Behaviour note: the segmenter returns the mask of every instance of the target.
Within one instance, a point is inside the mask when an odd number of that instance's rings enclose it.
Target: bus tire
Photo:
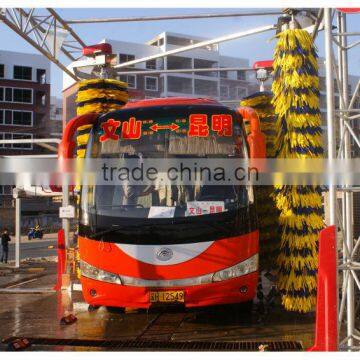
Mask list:
[[[245,313],[247,313],[251,314],[253,307],[253,300],[251,300],[246,302],[240,303],[238,305],[239,310]]]
[[[252,300],[247,302],[228,304],[229,305],[225,306],[224,311],[226,308],[226,311],[236,317],[240,316],[242,318],[247,318],[251,317],[253,305],[253,301]]]

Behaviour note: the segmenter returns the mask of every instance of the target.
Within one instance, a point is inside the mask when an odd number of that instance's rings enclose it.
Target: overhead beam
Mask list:
[[[60,16],[60,15],[55,12],[52,8],[47,8],[47,9],[52,16],[63,26],[63,28],[69,32],[75,40],[77,40],[81,47],[85,47],[86,45],[81,39],[75,32],[68,24],[68,22],[64,21]]]
[[[108,18],[102,18],[82,19],[66,20],[66,24],[78,24],[101,23],[128,22],[135,22],[154,21],[177,20],[200,19],[224,18],[233,17],[258,16],[263,16],[280,15],[283,13],[279,11],[265,11],[263,12],[240,13],[206,14],[182,15],[158,16],[153,16],[145,17],[147,16],[137,17],[130,17]]]
[[[320,26],[320,25],[322,22],[324,14],[324,12],[323,8],[320,8],[318,12],[317,17],[314,28],[312,34],[312,39],[315,39],[318,33]]]
[[[209,72],[215,72],[238,71],[250,71],[252,72],[257,70],[247,67],[248,68],[238,67],[225,67],[223,68],[193,68],[181,69],[153,70],[145,70],[133,71],[135,70],[129,71],[122,71],[118,74],[121,75],[138,75],[159,74],[183,73]]]
[[[40,139],[18,139],[4,140],[0,140],[0,144],[46,144],[50,143],[59,144],[61,143],[61,139],[55,138],[42,138]]]
[[[37,145],[53,152],[57,154],[58,150],[57,148],[51,145],[44,143],[38,143]]]

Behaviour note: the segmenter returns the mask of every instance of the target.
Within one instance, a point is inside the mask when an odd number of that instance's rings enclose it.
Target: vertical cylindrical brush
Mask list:
[[[88,113],[96,113],[101,114],[120,109],[128,102],[128,97],[127,84],[118,80],[110,79],[92,79],[90,80],[83,80],[78,85],[78,91],[76,100],[77,108],[77,115],[82,115]],[[78,128],[76,134],[76,158],[85,158],[86,149],[92,127],[92,125],[85,125]],[[79,193],[80,190],[80,186],[78,182],[74,190]],[[80,197],[76,195],[76,202],[79,206]],[[77,265],[77,275],[80,276],[80,269]],[[81,169],[78,169],[78,173],[81,173]]]
[[[277,119],[276,156],[280,158],[315,158],[322,157],[323,151],[321,136],[321,117],[319,107],[319,84],[317,56],[313,41],[307,31],[300,29],[287,29],[278,34],[278,40],[274,55],[274,78],[272,89],[274,96],[272,101]],[[279,269],[278,280],[278,287],[282,295],[282,302],[287,310],[302,312],[308,312],[312,310],[316,302],[317,245],[319,232],[323,226],[323,214],[321,190],[320,186],[310,185],[304,186],[287,185],[275,187],[274,198],[280,213],[279,219],[281,234],[280,253],[277,260]]]
[[[127,84],[118,80],[110,79],[92,79],[81,81],[78,85],[78,91],[76,100],[77,106],[77,115],[81,115],[87,113],[106,113],[112,111],[121,109],[128,101],[128,97]],[[92,125],[86,125],[79,128],[76,135],[77,149],[77,157],[85,157],[85,151]]]
[[[76,101],[77,105],[77,114],[80,115],[87,113],[105,113],[120,109],[127,103],[128,97],[127,84],[118,80],[110,79],[92,79],[90,80],[84,80],[79,83]]]
[[[255,186],[255,197],[258,216],[259,228],[259,237],[260,241],[259,248],[259,265],[261,271],[272,271],[276,270],[274,259],[278,255],[279,247],[278,218],[278,211],[271,196],[274,186]],[[264,133],[266,142],[266,158],[274,158],[275,152],[274,144],[276,135],[274,109],[271,102],[272,96],[272,92],[256,92],[241,100],[240,105],[252,107],[257,113],[259,117],[261,131]],[[246,122],[245,126],[247,130]]]

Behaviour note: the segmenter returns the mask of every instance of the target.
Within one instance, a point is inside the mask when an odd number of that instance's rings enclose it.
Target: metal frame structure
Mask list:
[[[360,109],[354,109],[356,97],[360,95],[360,80],[352,96],[348,92],[348,51],[360,44],[360,40],[348,45],[348,38],[356,36],[360,36],[360,32],[348,32],[346,24],[346,14],[338,10],[327,8],[318,11],[315,23],[312,27],[306,28],[315,38],[319,30],[324,30],[325,37],[327,125],[328,155],[330,159],[341,158],[350,159],[352,155],[350,138],[360,149],[360,140],[354,129],[354,125],[360,118]],[[72,29],[69,24],[103,23],[117,22],[177,20],[224,17],[276,15],[289,12],[268,12],[221,14],[209,14],[123,18],[68,20],[64,20],[52,9],[41,10],[35,9],[0,9],[0,19],[8,26],[75,80],[82,77],[82,73],[76,69],[72,72],[60,61],[59,56],[64,55],[67,60],[74,61],[81,58],[77,55],[85,44]],[[360,252],[360,239],[353,239],[353,193],[360,190],[359,188],[348,186],[340,188],[334,183],[329,185],[329,201],[330,225],[336,225],[341,228],[342,239],[338,238],[339,257],[339,280],[338,284],[340,300],[338,308],[340,341],[339,345],[341,349],[354,350],[360,350],[360,332],[355,327],[356,313],[359,307],[356,303],[356,291],[360,291],[360,261],[357,257]],[[242,70],[249,71],[254,69],[235,68],[223,69],[217,68],[165,70],[130,71],[124,70],[130,66],[147,61],[195,49],[277,29],[275,25],[269,25],[258,28],[227,35],[171,50],[166,52],[119,64],[114,66],[114,70],[122,74],[153,74],[158,73],[215,71]],[[334,73],[340,97],[340,110],[335,109]],[[56,38],[60,32],[68,36],[58,47]],[[338,194],[343,194],[343,201],[341,211],[337,205],[337,198]],[[78,62],[78,68],[85,66],[87,62]],[[68,201],[68,194],[64,193],[64,202]],[[334,51],[334,45],[337,50],[337,60]],[[48,45],[50,39],[53,43],[52,47]],[[333,25],[336,20],[336,32]]]
[[[86,45],[68,24],[58,15],[56,11],[50,8],[46,9],[36,8],[27,9],[21,8],[0,8],[0,20],[14,31],[62,70],[75,80],[80,80],[77,76],[68,70],[60,58],[63,55],[67,60],[74,61],[78,59],[82,56],[82,48]]]
[[[328,158],[352,159],[352,152],[351,138],[360,151],[360,141],[355,129],[359,129],[360,109],[354,109],[356,99],[360,94],[360,79],[358,82],[353,94],[349,94],[348,87],[349,83],[348,54],[349,50],[360,44],[360,40],[348,45],[348,38],[352,36],[360,36],[360,32],[347,32],[347,14],[338,10],[325,9],[324,15],[325,27],[326,62],[327,105]],[[331,224],[336,224],[341,230],[341,237],[338,241],[339,254],[338,277],[340,292],[339,321],[339,330],[340,336],[339,345],[340,349],[351,350],[360,350],[360,330],[356,328],[356,317],[359,310],[360,278],[360,261],[359,257],[360,243],[360,238],[354,238],[353,222],[354,218],[353,209],[353,200],[354,192],[359,192],[360,188],[352,186],[337,187],[333,184],[329,190],[330,220]],[[334,73],[336,83],[339,90],[339,112],[335,111]],[[337,199],[338,195],[342,196],[342,208],[338,210]],[[335,57],[334,46],[337,51],[337,62]],[[333,22],[337,29],[333,34]]]

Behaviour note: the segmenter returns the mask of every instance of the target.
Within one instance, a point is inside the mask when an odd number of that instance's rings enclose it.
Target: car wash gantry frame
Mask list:
[[[76,81],[90,76],[81,71],[81,68],[90,63],[82,60],[82,51],[86,44],[71,27],[87,24],[98,24],[120,22],[140,22],[174,20],[205,19],[258,16],[280,16],[278,25],[271,24],[260,27],[226,35],[186,46],[180,47],[158,54],[115,65],[111,68],[119,75],[137,73],[142,74],[183,73],[218,71],[255,71],[250,68],[220,68],[125,71],[131,66],[151,60],[163,58],[165,62],[168,56],[265,32],[275,32],[283,17],[300,13],[306,14],[313,24],[306,28],[315,39],[319,31],[324,30],[326,85],[326,123],[328,150],[328,158],[333,159],[339,158],[348,159],[359,156],[360,145],[359,132],[360,109],[359,104],[360,81],[358,81],[353,93],[349,93],[349,73],[348,62],[349,52],[360,44],[358,39],[349,44],[349,40],[360,37],[360,32],[348,31],[347,16],[359,16],[359,9],[284,9],[280,11],[268,11],[180,15],[141,17],[98,18],[65,20],[53,9],[0,8],[0,20]],[[339,187],[334,184],[329,187],[328,199],[329,213],[329,225],[335,225],[341,230],[338,234],[338,278],[339,298],[338,315],[340,335],[339,348],[345,350],[360,350],[360,332],[354,325],[360,310],[360,275],[360,238],[354,238],[353,220],[354,216],[354,192],[360,192],[360,187],[348,186]],[[339,97],[339,109],[335,109],[335,98],[334,77]],[[75,61],[77,65],[72,69],[65,64]],[[337,204],[337,198],[342,198],[341,209]],[[0,143],[10,142],[13,140],[1,140]],[[68,231],[68,224],[64,224],[65,230]]]

